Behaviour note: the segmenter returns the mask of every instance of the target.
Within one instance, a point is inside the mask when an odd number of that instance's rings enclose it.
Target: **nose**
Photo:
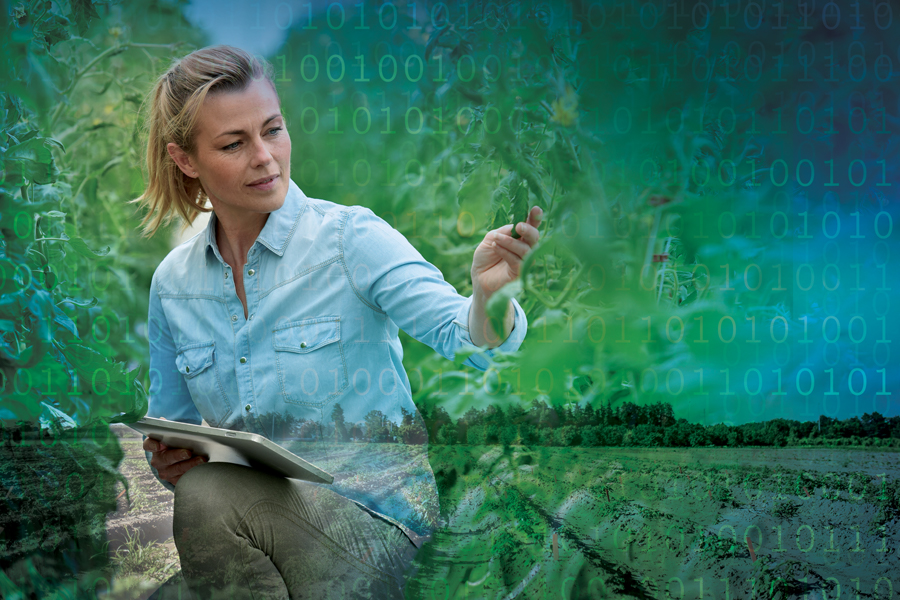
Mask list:
[[[252,158],[254,167],[264,166],[268,164],[274,159],[269,149],[267,144],[262,138],[256,138],[253,142],[253,151]]]

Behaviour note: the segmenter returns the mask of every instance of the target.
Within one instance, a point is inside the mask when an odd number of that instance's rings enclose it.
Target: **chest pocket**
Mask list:
[[[341,341],[339,317],[326,316],[301,320],[284,324],[274,329],[273,343],[279,380],[285,402],[298,405],[320,407],[344,391],[349,385],[346,362]]]
[[[224,420],[230,412],[230,407],[222,384],[216,359],[215,340],[211,341],[187,344],[178,349],[175,360],[177,369],[184,377],[192,399],[199,412],[207,422],[214,426]]]

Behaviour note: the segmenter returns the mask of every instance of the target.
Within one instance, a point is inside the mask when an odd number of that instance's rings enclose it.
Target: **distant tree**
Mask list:
[[[312,439],[319,439],[319,429],[318,425],[315,421],[309,420],[305,421],[301,424],[299,433],[301,438]]]
[[[445,409],[441,406],[436,406],[428,413],[423,414],[424,420],[427,427],[429,438],[433,439],[437,439],[438,430],[446,424],[452,422],[452,419]]]
[[[692,447],[699,447],[706,446],[710,440],[704,427],[702,425],[694,428],[689,437],[689,445]]]
[[[886,438],[890,436],[890,427],[888,421],[877,411],[872,413],[864,413],[861,420],[863,431],[866,436],[872,438]]]
[[[662,445],[663,437],[663,432],[662,428],[651,424],[643,424],[637,426],[633,431],[633,435],[632,444],[636,446],[653,447]]]
[[[401,406],[401,423],[398,429],[398,436],[404,444],[423,444],[427,442],[427,435],[424,420],[418,413],[411,413]]]
[[[501,427],[495,423],[491,423],[485,426],[485,436],[486,438],[485,443],[490,444],[495,444],[499,442]]]
[[[595,426],[591,426],[583,427],[581,433],[581,439],[582,437],[581,445],[587,447],[596,447],[602,445],[602,441],[599,434],[602,426],[593,425]]]
[[[527,445],[535,444],[539,442],[539,437],[538,430],[532,423],[524,422],[526,423],[521,423],[517,426],[518,430],[518,436],[522,444]]]
[[[663,440],[663,445],[670,447],[685,447],[690,445],[689,441],[692,430],[691,425],[685,419],[680,418],[675,424],[665,429]]]
[[[548,428],[541,428],[539,431],[539,443],[544,446],[551,446],[558,445],[557,443],[554,429]]]
[[[709,438],[709,442],[716,446],[724,446],[728,445],[728,439],[730,432],[730,427],[722,423],[719,423],[706,428],[707,434]]]
[[[438,444],[449,445],[453,445],[457,443],[457,426],[451,423],[446,423],[438,430],[437,442]]]
[[[562,427],[558,430],[557,443],[562,446],[576,446],[580,444],[581,440],[581,435],[580,428],[571,424]]]
[[[508,424],[500,428],[499,439],[499,443],[508,448],[516,439],[517,435],[516,426]]]
[[[336,441],[341,442],[349,441],[350,435],[345,424],[344,412],[340,404],[336,404],[332,410],[331,416],[335,427],[335,432],[334,436]]]
[[[608,427],[603,428],[603,445],[608,446],[622,446],[624,439],[627,429],[622,425],[613,425]]]
[[[507,422],[512,425],[516,426],[523,422],[527,419],[527,412],[522,406],[515,404],[508,408],[507,413]]]
[[[485,425],[476,425],[468,427],[467,432],[467,438],[466,443],[470,445],[482,445],[486,444]]]
[[[388,429],[385,423],[385,416],[380,410],[372,410],[365,416],[365,437],[372,442],[383,442],[388,441]]]

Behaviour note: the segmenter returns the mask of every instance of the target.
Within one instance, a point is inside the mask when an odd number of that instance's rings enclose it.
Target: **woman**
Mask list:
[[[275,421],[334,426],[336,440],[347,440],[345,422],[367,421],[377,433],[378,418],[413,423],[418,418],[403,365],[398,326],[450,359],[465,345],[488,346],[465,363],[485,371],[494,349],[517,350],[528,326],[520,305],[511,301],[505,325],[510,337],[501,342],[484,314],[489,295],[517,277],[523,257],[539,239],[540,208],[535,207],[514,240],[510,224],[489,233],[475,250],[472,268],[474,296],[465,299],[395,230],[365,207],[347,207],[308,197],[290,180],[291,145],[269,66],[235,47],[215,46],[188,54],[159,78],[150,96],[147,190],[138,200],[148,207],[145,232],[150,235],[176,214],[191,223],[209,199],[213,212],[205,231],[171,251],[156,270],[151,284],[149,318],[151,376],[149,416],[256,432],[278,439]],[[302,456],[335,474],[335,484],[327,486],[269,476],[243,466],[219,463],[146,439],[143,445],[155,475],[175,494],[173,529],[185,580],[196,596],[250,597],[375,598],[401,597],[406,573],[418,549],[437,525],[437,489],[424,452],[397,453],[375,464],[373,444],[346,444],[347,451],[304,449]]]

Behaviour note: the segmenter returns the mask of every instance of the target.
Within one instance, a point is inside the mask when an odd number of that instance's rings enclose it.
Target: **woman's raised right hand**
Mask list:
[[[143,449],[152,453],[150,465],[158,471],[160,479],[164,480],[176,485],[178,480],[191,468],[209,461],[205,456],[192,456],[192,451],[181,448],[170,448],[160,441],[148,438],[143,441]]]

